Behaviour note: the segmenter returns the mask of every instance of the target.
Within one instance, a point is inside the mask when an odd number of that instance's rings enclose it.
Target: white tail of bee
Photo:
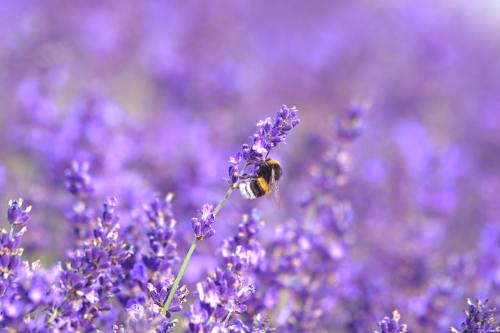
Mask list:
[[[248,199],[255,199],[256,197],[254,193],[252,192],[251,187],[251,183],[249,182],[244,182],[239,184],[239,189],[241,194],[243,198]]]

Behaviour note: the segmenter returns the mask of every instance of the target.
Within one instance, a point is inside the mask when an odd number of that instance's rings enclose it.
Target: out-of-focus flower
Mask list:
[[[31,212],[32,207],[30,206],[23,208],[23,198],[18,199],[9,201],[8,206],[7,216],[9,223],[17,227],[21,227],[28,221],[30,217],[29,213]]]
[[[386,317],[384,317],[383,320],[378,323],[378,324],[380,331],[375,331],[375,333],[406,333],[408,330],[406,325],[400,323],[400,315],[399,313],[396,309],[392,314],[392,318]]]
[[[161,272],[168,275],[172,265],[179,259],[177,255],[177,244],[174,239],[176,221],[174,218],[172,208],[172,194],[168,194],[165,198],[156,198],[153,202],[143,207],[148,220],[146,234],[148,239],[149,249],[142,257],[142,261],[149,270],[153,272]]]
[[[262,221],[257,217],[257,213],[253,212],[251,217],[247,215],[244,215],[244,223],[240,223],[238,227],[238,234],[225,240],[219,250],[220,255],[221,255],[226,266],[236,271],[242,271],[257,266],[258,264],[263,258],[265,254],[265,250],[259,241],[255,238],[261,226]]]
[[[95,190],[94,186],[93,186],[91,177],[89,173],[90,165],[88,162],[79,163],[76,161],[71,161],[71,167],[65,171],[65,175],[66,179],[65,184],[66,189],[72,194],[79,198],[85,198],[93,194]]]
[[[493,333],[500,332],[500,326],[498,325],[495,317],[497,310],[493,307],[489,305],[487,300],[483,302],[478,300],[474,303],[469,299],[467,299],[467,304],[468,306],[465,312],[466,317],[464,321],[461,325],[460,329],[458,329],[451,327],[451,332],[456,333]]]
[[[371,108],[365,101],[364,103],[358,102],[355,103],[353,102],[348,109],[347,116],[341,120],[336,123],[337,138],[345,142],[351,142],[361,135],[364,129],[365,123],[364,125],[363,119],[366,115],[367,110]]]
[[[71,163],[71,167],[65,171],[65,186],[68,192],[72,194],[77,200],[72,209],[68,214],[68,219],[71,224],[71,227],[77,243],[84,241],[89,235],[92,226],[91,224],[95,216],[94,211],[89,204],[89,198],[93,195],[95,188],[89,173],[90,165],[88,162],[80,163],[73,161]]]
[[[257,286],[257,301],[252,306],[257,309],[273,309],[278,305],[277,294],[285,293],[290,300],[282,303],[279,310],[278,321],[279,329],[286,331],[291,330],[315,331],[341,321],[332,319],[329,315],[335,309],[340,298],[331,295],[340,295],[339,286],[340,274],[343,261],[348,254],[349,242],[349,234],[353,214],[351,205],[348,201],[340,199],[337,192],[347,184],[348,169],[344,165],[348,158],[347,148],[357,136],[354,132],[359,133],[358,129],[362,124],[361,117],[366,110],[359,108],[351,108],[341,122],[336,123],[334,137],[329,140],[324,157],[313,166],[314,185],[303,204],[303,215],[300,221],[290,221],[278,226],[276,236],[267,249],[268,254],[258,273],[260,282]],[[347,135],[348,127],[352,134]]]

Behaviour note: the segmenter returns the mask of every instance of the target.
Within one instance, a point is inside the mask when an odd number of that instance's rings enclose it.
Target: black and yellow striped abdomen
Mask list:
[[[255,176],[249,179],[244,182],[240,183],[239,188],[242,196],[247,199],[255,199],[263,196],[271,192],[271,184],[275,183],[282,175],[282,171],[281,167],[277,161],[269,159],[262,165],[261,165]]]

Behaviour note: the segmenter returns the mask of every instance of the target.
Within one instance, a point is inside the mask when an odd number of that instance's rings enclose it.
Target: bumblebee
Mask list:
[[[243,198],[248,199],[255,199],[276,191],[277,189],[277,181],[281,178],[282,174],[282,169],[278,161],[271,159],[267,159],[259,168],[254,176],[249,177],[239,184],[239,189],[241,194]]]

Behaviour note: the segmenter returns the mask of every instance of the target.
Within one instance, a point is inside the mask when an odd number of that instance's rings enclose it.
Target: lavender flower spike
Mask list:
[[[404,333],[408,332],[407,329],[407,325],[399,323],[400,317],[400,313],[396,310],[394,310],[392,314],[392,318],[386,317],[381,321],[378,324],[380,331],[375,331],[375,333]]]
[[[192,219],[192,227],[195,234],[197,240],[202,240],[210,237],[214,235],[215,231],[213,225],[215,221],[215,217],[213,207],[213,205],[208,204],[204,204],[201,213],[200,218],[196,217]]]
[[[91,195],[95,190],[92,184],[92,179],[89,173],[90,164],[87,162],[80,163],[76,161],[71,161],[71,167],[65,171],[65,175],[66,179],[65,184],[66,189],[72,194],[80,198],[85,198]]]
[[[461,324],[461,328],[460,330],[453,327],[449,328],[452,333],[496,333],[500,332],[500,326],[498,326],[495,318],[496,308],[489,306],[487,300],[482,303],[479,299],[475,304],[469,299],[467,299],[468,308],[465,310],[466,317],[465,321]]]
[[[23,252],[23,248],[20,247],[21,239],[27,229],[26,227],[22,227],[19,231],[13,233],[13,228],[9,234],[4,228],[0,229],[0,277],[0,296],[2,296],[5,291],[9,278],[14,275],[17,267],[21,261],[21,256]]]
[[[297,118],[298,110],[295,106],[290,108],[285,105],[283,105],[273,118],[269,117],[257,123],[258,130],[252,137],[252,144],[243,144],[239,152],[229,158],[229,169],[228,171],[230,179],[235,184],[240,177],[240,166],[244,160],[246,166],[253,166],[254,172],[263,163],[271,151],[277,144],[281,142],[285,143],[289,132],[301,121]]]
[[[7,213],[7,217],[10,224],[16,226],[22,226],[27,222],[29,218],[29,214],[32,208],[33,207],[29,206],[23,209],[23,200],[24,199],[20,198],[16,200],[10,200],[8,204],[9,207]]]

